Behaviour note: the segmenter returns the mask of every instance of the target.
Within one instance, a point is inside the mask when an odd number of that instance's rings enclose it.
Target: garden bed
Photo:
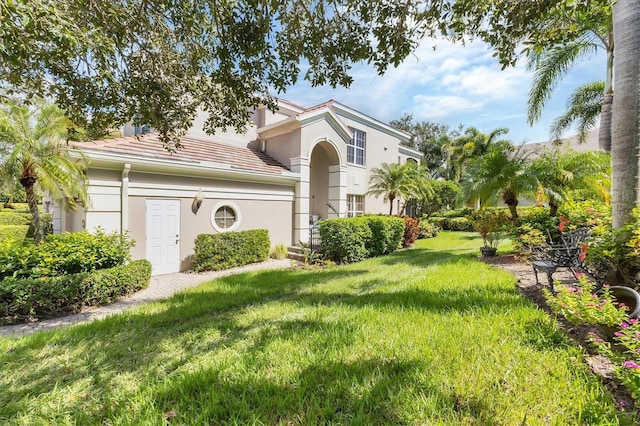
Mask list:
[[[556,316],[547,303],[542,290],[549,287],[543,284],[536,284],[535,279],[531,265],[521,261],[514,255],[503,255],[490,258],[479,258],[483,262],[510,272],[516,277],[519,290],[539,308],[543,310],[553,317],[557,318],[558,324],[568,337],[586,350],[585,360],[593,372],[601,378],[622,406],[629,410],[635,409],[633,399],[628,391],[614,378],[612,362],[604,356],[594,353],[588,339],[589,333],[596,333],[601,336],[607,333],[601,326],[585,324],[576,325],[567,321],[562,317]],[[567,270],[561,269],[554,274],[554,279],[565,285],[576,285],[576,278]]]

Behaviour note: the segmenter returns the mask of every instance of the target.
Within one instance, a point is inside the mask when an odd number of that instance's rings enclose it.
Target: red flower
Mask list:
[[[564,232],[564,229],[567,224],[571,222],[570,221],[569,219],[562,219],[560,223],[558,228],[560,232]]]
[[[581,247],[580,252],[578,258],[579,256],[580,261],[584,261],[586,258],[586,253],[588,248],[588,244],[583,244]]]

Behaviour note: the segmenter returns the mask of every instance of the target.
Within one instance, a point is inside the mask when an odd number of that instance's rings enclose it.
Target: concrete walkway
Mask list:
[[[63,317],[31,323],[13,325],[0,327],[0,336],[5,337],[19,336],[87,322],[97,319],[101,319],[121,312],[144,303],[167,298],[182,290],[196,286],[204,282],[217,278],[249,271],[272,269],[284,269],[292,267],[292,261],[288,259],[276,260],[270,259],[265,262],[245,266],[222,271],[203,273],[179,273],[156,276],[151,277],[149,287],[136,293],[113,304],[104,306],[87,308],[80,313]]]

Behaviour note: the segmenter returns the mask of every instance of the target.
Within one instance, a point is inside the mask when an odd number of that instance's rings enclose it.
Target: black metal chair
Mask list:
[[[545,245],[532,248],[532,265],[536,281],[539,285],[538,272],[542,272],[546,274],[551,290],[555,291],[553,284],[553,274],[559,268],[568,268],[577,280],[577,274],[576,270],[586,271],[582,254],[590,233],[589,228],[580,228],[561,234],[562,245]]]

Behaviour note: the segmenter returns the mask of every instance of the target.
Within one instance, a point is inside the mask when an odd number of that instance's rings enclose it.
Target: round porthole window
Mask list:
[[[228,202],[222,202],[224,203],[219,203],[212,209],[211,218],[211,224],[216,231],[221,232],[233,231],[240,225],[240,213],[239,209],[235,204]]]

